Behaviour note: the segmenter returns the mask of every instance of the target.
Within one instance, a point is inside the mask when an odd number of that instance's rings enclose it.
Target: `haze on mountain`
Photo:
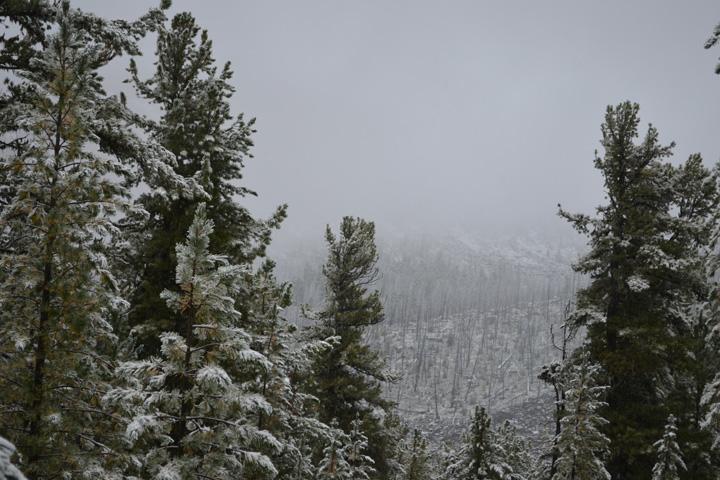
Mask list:
[[[698,0],[689,5],[669,0],[582,2],[563,0],[550,5],[529,0],[514,2],[359,1],[245,2],[175,0],[170,12],[191,11],[210,33],[216,58],[231,61],[235,70],[233,108],[258,119],[253,155],[244,173],[246,186],[261,193],[258,198],[245,201],[253,211],[266,215],[279,203],[289,203],[289,218],[276,236],[276,245],[307,237],[320,244],[324,225],[337,223],[342,215],[357,215],[377,222],[379,239],[399,233],[469,232],[480,237],[531,231],[574,236],[566,224],[555,217],[558,203],[589,213],[602,201],[602,182],[591,167],[595,149],[599,148],[600,125],[605,107],[628,99],[642,105],[641,120],[657,125],[663,142],[676,141],[675,161],[699,151],[709,165],[720,159],[720,146],[716,141],[720,118],[716,113],[720,91],[707,69],[714,56],[701,48],[718,15],[716,1]],[[113,18],[134,18],[148,7],[148,1],[102,2],[82,0],[76,6]],[[132,89],[125,85],[127,59],[120,58],[104,71],[109,85],[132,96]],[[151,71],[153,42],[152,36],[143,40],[147,54],[137,59],[140,72]]]

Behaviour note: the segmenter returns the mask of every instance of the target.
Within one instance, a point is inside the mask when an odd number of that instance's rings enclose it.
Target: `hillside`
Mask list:
[[[541,367],[557,357],[558,351],[552,346],[551,327],[556,332],[562,323],[564,309],[583,280],[569,268],[583,247],[573,242],[550,242],[531,235],[509,239],[483,240],[469,235],[409,241],[396,237],[380,242],[380,279],[377,285],[382,294],[386,315],[385,321],[367,331],[366,340],[386,357],[389,369],[398,377],[397,382],[386,385],[386,395],[398,404],[399,411],[409,424],[426,431],[436,442],[457,437],[464,429],[474,404],[488,407],[496,421],[513,418],[521,432],[537,445],[549,431],[550,389],[536,378]],[[294,283],[296,305],[322,306],[323,290],[321,267],[324,260],[322,245],[306,242],[302,249],[274,252],[283,278]],[[302,325],[307,323],[296,306],[287,312],[289,319]]]

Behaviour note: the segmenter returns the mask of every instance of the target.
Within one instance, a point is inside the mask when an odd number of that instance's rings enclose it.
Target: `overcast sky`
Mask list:
[[[602,199],[601,179],[591,165],[606,105],[628,99],[640,103],[642,120],[657,126],[664,141],[676,140],[676,161],[698,150],[710,164],[720,160],[720,77],[712,74],[720,49],[705,51],[702,45],[720,18],[720,3],[716,0],[576,1],[403,1],[391,0],[174,1],[171,13],[190,10],[213,38],[217,60],[230,60],[236,71],[234,109],[258,118],[255,155],[246,168],[246,185],[258,191],[261,198],[249,202],[254,211],[266,215],[276,204],[287,202],[291,209],[284,235],[317,230],[345,215],[361,215],[387,226],[434,228],[458,227],[489,232],[506,227],[557,228],[556,205],[588,212]],[[74,4],[107,16],[134,18],[155,2],[132,0],[113,2],[84,0]],[[125,58],[106,73],[111,91],[123,88]],[[148,41],[147,55],[139,61],[141,72],[150,75],[154,45]]]

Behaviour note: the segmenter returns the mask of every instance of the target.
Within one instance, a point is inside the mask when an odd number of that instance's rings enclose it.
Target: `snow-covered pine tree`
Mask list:
[[[29,68],[31,60],[37,55],[37,46],[45,40],[48,27],[55,17],[51,2],[47,0],[17,0],[0,3],[0,21],[4,31],[9,32],[4,34],[0,37],[0,69],[14,71]]]
[[[703,419],[703,427],[712,434],[713,448],[720,448],[720,374],[715,380],[706,387],[703,398],[703,404],[708,412]]]
[[[409,443],[404,452],[403,472],[398,476],[398,480],[430,480],[433,476],[430,453],[428,451],[428,445],[427,441],[418,429],[414,429]]]
[[[278,282],[274,274],[275,263],[267,259],[248,278],[245,298],[250,305],[248,309],[253,315],[244,323],[253,335],[252,344],[253,349],[265,356],[271,364],[270,368],[258,368],[247,383],[249,389],[263,396],[272,407],[271,411],[261,410],[257,412],[256,427],[268,430],[282,444],[278,452],[271,452],[270,456],[278,472],[278,479],[297,480],[314,478],[318,467],[313,462],[314,446],[326,445],[335,433],[333,428],[317,419],[317,398],[301,389],[301,379],[312,375],[313,362],[317,355],[333,347],[323,340],[306,341],[299,336],[296,327],[283,318],[282,312],[292,302],[290,284]]]
[[[720,42],[720,22],[714,29],[713,33],[710,38],[706,41],[704,48],[707,49],[712,48]],[[715,73],[720,75],[720,63],[718,63],[715,68]]]
[[[13,464],[11,460],[15,452],[15,446],[11,443],[2,437],[0,437],[0,480],[26,480],[25,476]]]
[[[508,480],[525,480],[529,478],[533,465],[533,460],[529,452],[526,441],[519,435],[515,426],[510,420],[505,420],[497,430],[496,435],[496,449],[502,454],[504,462],[510,467],[510,474],[507,476]]]
[[[68,1],[32,0],[15,0],[0,3],[0,20],[6,33],[0,39],[0,70],[11,72],[4,80],[5,87],[0,94],[0,107],[7,113],[15,103],[20,110],[23,104],[32,103],[36,93],[30,82],[26,80],[27,75],[43,67],[41,58],[49,45],[48,40],[59,28],[57,10]],[[72,16],[64,20],[86,41],[98,47],[102,52],[101,66],[122,54],[140,55],[138,41],[149,31],[155,30],[165,19],[164,10],[169,7],[169,1],[162,0],[159,8],[154,8],[135,21],[105,19],[88,12],[72,9]],[[127,128],[118,128],[117,122],[134,123],[132,113],[114,98],[104,98],[103,105],[104,114],[98,121],[87,126],[92,132],[101,151],[132,161],[143,167],[148,179],[158,180],[163,176],[168,179],[166,161],[171,158],[166,152],[159,150],[154,142],[139,142]],[[14,115],[0,115],[0,151],[4,156],[22,157],[32,147]],[[15,192],[14,177],[8,169],[0,169],[0,210],[7,205]],[[159,156],[164,157],[162,162],[157,161]]]
[[[339,479],[354,480],[352,468],[347,458],[347,447],[349,443],[349,436],[340,429],[335,421],[331,421],[332,433],[322,451],[322,457],[318,467],[317,480],[334,479]]]
[[[598,208],[596,217],[559,212],[581,233],[589,237],[590,252],[579,261],[574,269],[590,276],[591,282],[578,295],[577,310],[571,319],[571,326],[586,326],[590,355],[602,367],[608,383],[607,407],[603,413],[610,423],[603,428],[611,441],[611,456],[606,467],[614,477],[641,478],[653,468],[654,460],[648,448],[663,427],[662,419],[667,415],[667,394],[678,390],[677,377],[666,373],[682,371],[689,357],[686,345],[692,323],[687,310],[708,288],[701,252],[708,247],[708,221],[717,207],[717,192],[713,180],[704,172],[699,155],[694,155],[679,170],[664,160],[672,154],[673,144],[664,146],[659,143],[657,130],[650,125],[644,138],[639,143],[639,105],[626,102],[614,107],[608,107],[602,128],[604,156],[596,156],[595,165],[603,175],[608,203]],[[702,180],[703,188],[687,190],[686,175]]]
[[[712,449],[712,436],[702,425],[706,411],[703,398],[706,389],[720,370],[720,359],[717,354],[720,337],[712,333],[719,317],[717,270],[720,260],[715,254],[718,235],[718,184],[718,167],[711,169],[705,167],[699,155],[692,155],[686,162],[676,167],[672,183],[680,228],[674,228],[674,239],[694,254],[685,256],[685,262],[694,267],[687,272],[694,273],[687,283],[693,285],[692,293],[679,302],[683,309],[681,328],[673,329],[677,339],[668,355],[672,359],[670,372],[672,376],[672,382],[662,382],[662,388],[670,390],[665,400],[668,409],[676,415],[678,437],[684,446],[684,458],[687,469],[685,475],[696,480],[713,480],[720,465],[720,457]]]
[[[249,263],[264,253],[272,232],[286,216],[286,207],[282,206],[267,220],[257,219],[244,207],[238,203],[238,199],[255,193],[241,185],[243,164],[250,156],[254,119],[246,121],[242,115],[234,116],[231,111],[230,100],[235,90],[231,83],[233,73],[228,62],[220,67],[216,65],[207,31],[201,30],[190,12],[175,15],[170,24],[159,27],[156,54],[155,71],[149,79],[142,80],[135,64],[129,65],[133,84],[139,96],[160,108],[161,116],[157,121],[146,117],[143,124],[150,136],[174,154],[174,170],[184,178],[197,180],[208,195],[191,198],[170,198],[152,189],[140,196],[139,202],[150,214],[135,240],[126,260],[133,265],[130,324],[144,349],[140,353],[145,356],[159,352],[158,334],[163,331],[177,331],[183,320],[168,309],[158,295],[165,289],[174,287],[174,246],[183,239],[198,202],[206,202],[208,218],[215,222],[216,227],[210,239],[212,248],[226,253],[231,261],[237,264]],[[238,307],[245,314],[246,302],[241,302]]]
[[[358,480],[369,480],[370,476],[375,470],[373,466],[374,460],[365,454],[368,448],[368,440],[362,430],[362,421],[358,412],[351,424],[351,430],[349,434],[349,443],[346,448],[346,457],[351,469],[353,479]]]
[[[458,449],[456,449],[446,444],[443,444],[439,456],[439,468],[440,478],[443,480],[457,480],[461,470],[464,453],[464,446]]]
[[[392,457],[396,450],[399,439],[389,424],[393,404],[382,397],[382,382],[393,379],[386,373],[384,361],[363,340],[363,333],[368,326],[381,322],[385,318],[378,291],[369,291],[378,274],[374,224],[359,218],[343,217],[338,237],[327,227],[326,236],[329,252],[323,271],[325,277],[327,297],[325,309],[318,314],[318,322],[311,331],[311,338],[322,340],[333,337],[337,340],[334,348],[319,355],[315,364],[315,377],[310,379],[310,390],[320,401],[320,419],[326,423],[336,418],[342,431],[351,432],[353,421],[359,412],[365,433],[369,439],[368,455],[374,460],[376,471],[374,478],[388,478],[392,469]]]
[[[170,480],[190,478],[257,478],[274,476],[277,472],[268,456],[261,451],[281,449],[279,442],[268,432],[256,426],[257,411],[271,412],[272,408],[261,395],[247,391],[245,384],[240,381],[249,372],[272,368],[267,359],[251,347],[252,336],[241,326],[241,314],[234,306],[245,281],[246,267],[229,264],[227,257],[209,254],[209,245],[214,223],[207,218],[204,204],[200,203],[184,243],[177,246],[176,280],[179,291],[164,291],[162,295],[172,311],[177,312],[184,322],[178,332],[161,333],[161,356],[139,361],[123,362],[116,371],[126,384],[108,393],[103,401],[122,409],[129,418],[126,434],[136,448],[140,466],[140,478]]]
[[[55,12],[49,0],[19,0],[0,2],[0,27],[5,32],[0,37],[0,70],[4,70],[4,87],[0,93],[0,107],[5,111],[10,103],[19,102],[25,95],[25,89],[13,80],[13,76],[21,71],[29,69],[31,61],[42,51],[42,45],[55,18]],[[0,139],[0,152],[4,155],[19,155],[26,145],[23,135],[6,135],[5,133],[17,129],[12,117],[2,116],[0,120],[0,131],[3,135]],[[0,169],[0,210],[9,202],[13,194],[12,178],[4,169]]]
[[[292,341],[291,333],[294,329],[280,316],[280,312],[291,304],[292,300],[291,284],[287,283],[279,283],[276,279],[274,273],[275,264],[270,260],[265,260],[253,275],[248,277],[251,281],[249,286],[246,290],[251,293],[249,310],[253,313],[252,317],[247,319],[247,327],[255,334],[253,340],[253,348],[271,361],[273,365],[271,369],[263,369],[257,373],[257,391],[268,397],[273,396],[278,407],[287,400],[286,395],[292,395],[287,390],[290,386],[289,372],[286,370],[289,352],[288,342]],[[274,419],[268,418],[263,411],[259,411],[257,420],[258,428],[265,428],[265,425],[273,423]]]
[[[484,408],[476,407],[474,412],[470,429],[465,437],[463,447],[457,452],[451,452],[451,457],[446,460],[444,478],[448,480],[509,480],[514,478],[512,468],[506,461],[504,453],[497,441],[497,437],[491,426],[491,419]]]
[[[720,466],[720,450],[715,446],[720,430],[714,431],[712,424],[714,392],[720,385],[714,383],[715,372],[720,371],[720,359],[717,354],[720,349],[720,338],[712,333],[711,327],[713,318],[714,302],[709,302],[708,305],[698,305],[700,311],[690,312],[693,319],[692,334],[688,341],[688,357],[684,369],[676,373],[677,382],[682,388],[682,395],[674,399],[672,408],[678,410],[683,415],[677,419],[678,435],[685,447],[683,452],[687,469],[685,474],[690,478],[701,480],[713,479],[717,470]]]
[[[602,399],[607,387],[596,384],[601,370],[598,365],[591,363],[587,355],[583,353],[569,368],[568,389],[566,393],[566,413],[562,420],[562,429],[556,443],[559,453],[556,472],[551,480],[610,480],[610,475],[605,466],[604,461],[608,454],[609,440],[600,430],[607,422],[598,411],[606,405]]]
[[[705,386],[702,392],[699,411],[704,415],[700,420],[701,428],[710,436],[711,451],[720,451],[720,372],[717,353],[720,349],[720,301],[711,301],[708,310],[708,314],[705,337],[705,345],[707,358],[698,358],[715,368],[716,372],[711,379]],[[711,270],[714,271],[720,261],[720,256],[714,256],[712,260],[713,266]],[[720,289],[716,289],[716,296]],[[717,235],[720,239],[720,230]]]
[[[158,11],[138,23],[104,21],[71,8],[65,1],[52,10],[53,30],[49,32],[43,48],[35,52],[28,65],[16,71],[11,101],[2,104],[2,138],[23,138],[9,153],[0,156],[4,200],[0,214],[0,349],[3,353],[3,373],[0,377],[0,422],[3,432],[19,447],[22,468],[33,480],[54,477],[107,476],[106,468],[121,460],[113,417],[99,407],[99,399],[106,390],[111,366],[109,355],[115,338],[107,319],[111,313],[126,305],[117,294],[117,282],[108,266],[108,254],[119,233],[113,219],[132,210],[127,186],[141,176],[143,169],[134,154],[140,152],[144,165],[157,172],[163,170],[162,148],[153,150],[153,142],[141,142],[132,132],[127,112],[117,99],[104,94],[98,70],[115,56],[135,47],[136,38],[147,30]],[[118,144],[137,146],[133,152],[120,152],[105,141],[102,132],[111,131]]]
[[[702,393],[701,402],[706,412],[702,422],[704,430],[710,432],[713,449],[720,449],[720,369],[717,369],[715,377],[712,382],[706,384]],[[720,22],[715,26],[712,36],[705,42],[705,50],[720,44]],[[720,335],[720,322],[714,322],[712,330],[705,336],[708,344],[719,341]],[[718,318],[720,315],[716,300],[714,307],[714,318]],[[720,63],[716,63],[715,74],[720,74]],[[713,272],[717,268],[718,258],[716,258],[716,263],[713,267]],[[711,354],[710,358],[716,359],[717,356]],[[716,231],[716,239],[720,237]]]
[[[657,455],[657,461],[652,471],[652,480],[679,480],[681,470],[686,470],[685,464],[682,458],[682,454],[677,437],[677,421],[674,415],[671,414],[668,418],[664,431],[663,437],[654,444]]]

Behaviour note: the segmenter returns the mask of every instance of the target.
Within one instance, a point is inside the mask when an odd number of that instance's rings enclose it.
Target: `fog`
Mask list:
[[[717,0],[686,2],[669,1],[549,2],[411,1],[174,1],[171,13],[190,9],[214,41],[216,59],[231,61],[236,71],[234,109],[258,118],[254,158],[247,163],[244,182],[260,196],[246,201],[255,213],[267,215],[279,203],[288,203],[290,216],[279,235],[280,240],[315,232],[349,214],[376,220],[382,229],[433,232],[455,229],[488,233],[511,230],[571,231],[556,215],[558,201],[569,209],[590,212],[602,199],[602,181],[592,164],[605,106],[628,99],[640,103],[642,120],[656,125],[664,142],[677,141],[675,162],[697,150],[709,164],[719,160],[720,78],[712,74],[718,52],[703,50],[703,44],[720,16]],[[77,6],[108,16],[134,18],[151,5],[149,1],[78,1]],[[122,83],[128,59],[122,58],[105,73],[111,91],[131,88]],[[138,60],[142,76],[151,74],[152,55]]]

